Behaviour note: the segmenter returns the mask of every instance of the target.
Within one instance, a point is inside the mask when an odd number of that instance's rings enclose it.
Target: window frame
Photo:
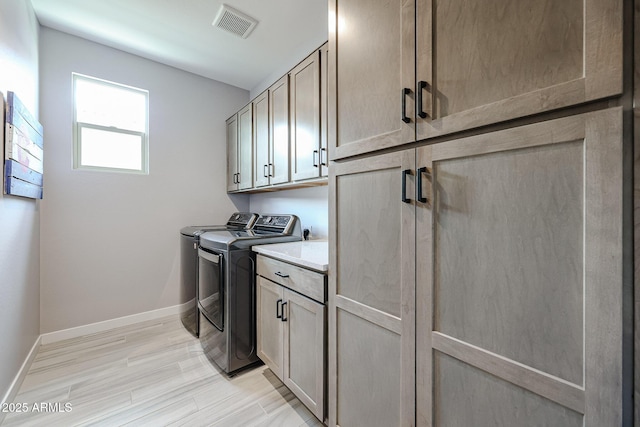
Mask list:
[[[132,174],[145,175],[149,175],[149,91],[147,90],[114,82],[78,73],[72,72],[72,79],[73,129],[73,170],[109,172]],[[110,87],[127,90],[145,95],[145,128],[144,132],[110,126],[105,126],[87,122],[78,122],[77,117],[76,84],[78,80],[88,81]],[[81,165],[82,153],[82,145],[81,132],[83,128],[111,132],[115,134],[136,135],[141,137],[141,160],[140,169],[134,169],[120,168],[105,166]]]

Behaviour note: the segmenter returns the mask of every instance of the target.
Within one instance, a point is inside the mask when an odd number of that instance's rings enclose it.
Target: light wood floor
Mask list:
[[[229,378],[222,373],[204,356],[199,342],[184,329],[177,315],[87,336],[41,346],[14,402],[27,404],[29,413],[8,413],[2,426],[167,426],[323,426],[278,379],[263,365]],[[33,403],[58,403],[62,411],[66,402],[71,404],[71,412],[33,412]]]

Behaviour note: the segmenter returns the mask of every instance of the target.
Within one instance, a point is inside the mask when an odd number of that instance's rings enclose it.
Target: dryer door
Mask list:
[[[199,276],[198,279],[199,299],[198,303],[201,313],[219,330],[224,331],[224,295],[225,291],[224,286],[225,282],[223,264],[223,254],[210,252],[199,248],[198,253],[199,267],[198,272]]]

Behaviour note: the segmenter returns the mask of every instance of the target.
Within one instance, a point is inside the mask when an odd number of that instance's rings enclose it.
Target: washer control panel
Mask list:
[[[235,212],[237,213],[232,214],[227,223],[227,225],[232,226],[241,227],[249,229],[253,226],[259,214],[253,213]]]
[[[255,230],[265,230],[275,232],[288,233],[295,225],[297,218],[295,215],[265,215],[258,218],[254,227]]]

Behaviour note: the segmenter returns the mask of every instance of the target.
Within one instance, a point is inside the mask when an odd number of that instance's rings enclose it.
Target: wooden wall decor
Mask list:
[[[37,199],[42,199],[43,195],[43,127],[13,92],[9,91],[7,95],[7,101],[5,107],[5,139],[4,162],[4,194]]]

